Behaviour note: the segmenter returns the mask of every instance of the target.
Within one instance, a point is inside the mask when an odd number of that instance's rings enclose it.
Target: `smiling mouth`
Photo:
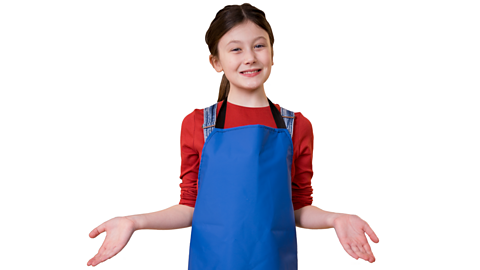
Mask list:
[[[260,72],[261,69],[257,69],[259,70],[249,71],[241,72],[239,73],[246,74],[251,74],[255,73]]]

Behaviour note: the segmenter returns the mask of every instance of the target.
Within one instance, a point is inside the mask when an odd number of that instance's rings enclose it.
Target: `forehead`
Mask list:
[[[263,29],[254,23],[250,21],[246,21],[234,27],[227,32],[219,41],[219,46],[227,46],[228,44],[237,42],[246,43],[252,42],[259,37],[263,37],[267,41],[269,41],[268,33]]]

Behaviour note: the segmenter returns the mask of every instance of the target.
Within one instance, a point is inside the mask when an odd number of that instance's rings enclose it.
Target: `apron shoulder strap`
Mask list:
[[[216,119],[217,103],[214,104],[208,107],[204,108],[204,122],[203,126],[204,136],[204,141],[206,141],[206,140],[209,135],[213,130],[215,126]]]
[[[204,121],[203,125],[204,137],[205,142],[209,135],[213,130],[215,126],[216,120],[217,103],[214,104],[208,107],[204,108]],[[286,127],[290,133],[291,137],[293,137],[293,133],[294,121],[295,116],[294,112],[281,107],[281,114],[284,120]]]
[[[291,137],[293,137],[293,133],[294,121],[295,116],[294,112],[281,107],[281,114],[284,120],[286,127],[290,133],[291,135]]]

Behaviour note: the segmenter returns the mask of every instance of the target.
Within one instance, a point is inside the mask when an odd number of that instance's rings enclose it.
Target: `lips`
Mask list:
[[[248,69],[250,70],[245,70],[240,72],[240,73],[245,74],[251,74],[256,73],[262,70],[260,69]]]

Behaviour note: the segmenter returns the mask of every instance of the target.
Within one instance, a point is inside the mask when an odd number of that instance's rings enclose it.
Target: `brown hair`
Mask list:
[[[218,57],[218,44],[221,37],[231,29],[237,25],[247,21],[251,21],[263,29],[268,33],[272,50],[272,58],[273,56],[273,50],[274,36],[270,25],[266,19],[265,13],[261,10],[247,3],[240,5],[228,5],[219,11],[217,13],[205,35],[205,40],[209,48],[209,50],[212,56]],[[230,84],[224,73],[220,86],[218,100],[219,101],[223,100],[229,94]]]

